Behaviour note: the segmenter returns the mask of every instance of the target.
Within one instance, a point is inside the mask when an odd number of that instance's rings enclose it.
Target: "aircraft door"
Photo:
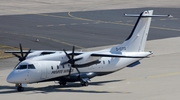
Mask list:
[[[47,75],[47,71],[46,64],[44,63],[42,63],[40,64],[41,68],[41,77],[42,79],[46,79]]]
[[[41,79],[41,68],[38,68],[41,66],[37,63],[32,63],[34,64],[28,64],[27,67],[27,82],[33,82],[39,80],[40,77]]]

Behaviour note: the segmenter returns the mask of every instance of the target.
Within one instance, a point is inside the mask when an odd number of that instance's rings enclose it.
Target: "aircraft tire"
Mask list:
[[[17,87],[17,91],[19,92],[24,91],[24,88],[22,87]]]
[[[81,81],[81,85],[84,86],[88,86],[88,81]]]
[[[62,86],[64,86],[68,83],[64,81],[60,81],[59,84]]]

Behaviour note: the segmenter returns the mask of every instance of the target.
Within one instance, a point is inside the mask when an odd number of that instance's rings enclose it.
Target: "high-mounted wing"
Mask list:
[[[138,52],[128,53],[128,52],[124,54],[113,54],[109,52],[110,53],[105,52],[107,53],[92,53],[91,56],[94,57],[113,57],[117,58],[115,57],[120,58],[145,58],[154,53],[150,52]]]
[[[16,52],[11,52],[13,51],[9,52],[5,51],[5,53],[12,53],[15,57],[19,58],[19,60],[20,62],[24,60],[25,60],[29,53],[31,53],[31,49],[27,50],[29,51],[24,52],[22,48],[21,44],[19,44],[20,51]],[[19,53],[21,55],[16,54]],[[24,56],[24,54],[25,54],[25,55]]]
[[[96,54],[94,53],[90,55],[93,57],[109,57],[122,58],[144,58],[148,56],[128,56],[117,54]]]
[[[16,50],[18,51],[14,50],[12,51],[6,51],[3,53],[19,53],[20,54],[22,52],[20,51]],[[28,53],[28,50],[23,50],[23,53]],[[34,51],[29,52],[32,53]]]

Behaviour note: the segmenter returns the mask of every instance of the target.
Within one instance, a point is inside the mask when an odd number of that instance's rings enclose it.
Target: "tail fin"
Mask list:
[[[127,39],[121,44],[112,48],[111,47],[111,52],[114,53],[118,53],[122,51],[127,52],[142,52],[144,51],[147,38],[150,26],[151,21],[151,17],[168,16],[170,15],[153,15],[153,10],[143,11],[140,15],[138,14],[125,14],[125,16],[136,17],[138,17],[137,21],[131,33]]]

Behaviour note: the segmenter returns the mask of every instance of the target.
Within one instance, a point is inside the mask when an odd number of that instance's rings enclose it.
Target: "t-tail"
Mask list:
[[[125,14],[125,16],[132,17],[138,17],[137,21],[130,35],[129,36],[123,43],[112,48],[111,47],[111,51],[112,53],[127,52],[143,52],[145,48],[145,46],[147,39],[148,34],[151,22],[152,17],[168,17],[171,15],[153,15],[153,10],[147,10],[149,11],[145,11],[140,14]]]

